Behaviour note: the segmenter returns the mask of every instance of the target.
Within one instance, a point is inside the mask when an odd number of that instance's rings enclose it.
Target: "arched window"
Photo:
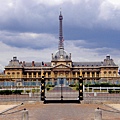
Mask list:
[[[55,56],[55,59],[57,59],[57,56]]]
[[[108,76],[107,75],[107,72],[105,70],[104,72],[104,77]]]
[[[18,71],[17,73],[17,78],[21,77],[20,76],[20,73]]]
[[[112,76],[111,71],[108,72],[109,76]]]
[[[12,77],[14,78],[15,77],[15,73],[13,71],[12,73]]]
[[[116,71],[113,71],[113,76],[116,77]]]
[[[8,75],[10,75],[9,71],[7,74]]]
[[[111,74],[111,71],[107,72],[110,74]]]

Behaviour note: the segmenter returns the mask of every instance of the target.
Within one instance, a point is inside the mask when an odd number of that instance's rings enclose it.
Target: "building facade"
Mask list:
[[[33,61],[31,62],[27,62],[25,61],[21,62],[16,58],[18,57],[13,57],[13,58],[5,68],[5,72],[3,76],[2,74],[0,78],[1,83],[0,81],[1,86],[16,86],[14,85],[21,86],[35,86],[40,85],[41,77],[43,74],[44,73],[47,85],[48,84],[52,84],[56,85],[59,84],[60,80],[60,78],[63,78],[63,83],[64,85],[71,84],[75,84],[77,81],[79,76],[81,76],[84,78],[84,82],[86,83],[91,82],[91,83],[100,82],[106,82],[110,81],[115,82],[119,82],[118,70],[118,66],[114,63],[113,59],[110,58],[110,55],[107,55],[105,59],[101,62],[102,61],[94,62],[76,62],[72,61],[72,57],[70,52],[69,54],[65,51],[64,46],[64,41],[63,36],[62,23],[63,17],[60,11],[59,20],[59,40],[58,49],[54,55],[52,52],[52,55],[51,62],[37,62]]]

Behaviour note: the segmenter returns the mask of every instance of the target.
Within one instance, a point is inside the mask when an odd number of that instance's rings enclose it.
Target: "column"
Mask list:
[[[90,72],[90,77],[92,77],[92,72]]]
[[[75,76],[77,79],[77,73],[76,71]]]
[[[51,77],[54,77],[54,73],[55,72],[51,71]]]
[[[87,72],[85,72],[85,77],[87,77]]]
[[[96,71],[95,73],[95,77],[98,77],[96,75]]]
[[[29,73],[27,71],[27,78],[29,78]]]
[[[38,72],[36,72],[36,78],[38,78]]]
[[[34,73],[32,71],[32,79],[34,77]]]
[[[48,79],[48,72],[46,72],[46,76]]]

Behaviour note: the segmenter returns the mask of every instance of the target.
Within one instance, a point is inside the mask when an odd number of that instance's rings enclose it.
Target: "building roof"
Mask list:
[[[24,65],[24,67],[33,67],[31,66],[38,67],[46,66],[50,67],[51,66],[51,62],[44,62],[44,65],[42,65],[42,62],[34,62],[34,66],[32,62],[25,62]]]
[[[60,50],[56,51],[55,55],[52,56],[52,60],[59,61],[64,61],[62,60],[67,61],[69,61],[67,60],[71,61],[71,54],[69,54],[63,49],[58,49]]]
[[[77,66],[85,67],[92,66],[90,67],[95,66],[101,66],[101,62],[73,62],[73,65],[74,67]]]

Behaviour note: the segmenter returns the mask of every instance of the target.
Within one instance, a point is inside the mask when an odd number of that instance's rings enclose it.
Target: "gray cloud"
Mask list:
[[[58,19],[59,9],[62,5],[62,9],[65,20],[64,22],[66,26],[70,26],[73,27],[77,26],[87,28],[99,27],[103,27],[113,29],[120,29],[119,21],[120,19],[120,9],[113,4],[111,3],[107,0],[80,0],[75,0],[73,3],[73,0],[63,0],[63,2],[60,0],[60,2],[56,2],[53,0],[50,2],[47,0],[44,1],[38,0],[36,2],[33,0],[25,0],[27,1],[21,0],[16,0],[18,1],[10,0],[12,1],[6,0],[6,2],[2,1],[0,5],[1,9],[0,15],[1,17],[0,23],[1,29],[5,29],[19,31],[40,32],[55,32],[55,30],[58,24]]]
[[[0,41],[1,41],[6,44],[13,47],[24,48],[39,49],[50,48],[55,46],[58,42],[58,41],[55,37],[55,36],[49,34],[45,34],[29,33],[18,33],[14,32],[16,33],[12,32],[0,31]]]

